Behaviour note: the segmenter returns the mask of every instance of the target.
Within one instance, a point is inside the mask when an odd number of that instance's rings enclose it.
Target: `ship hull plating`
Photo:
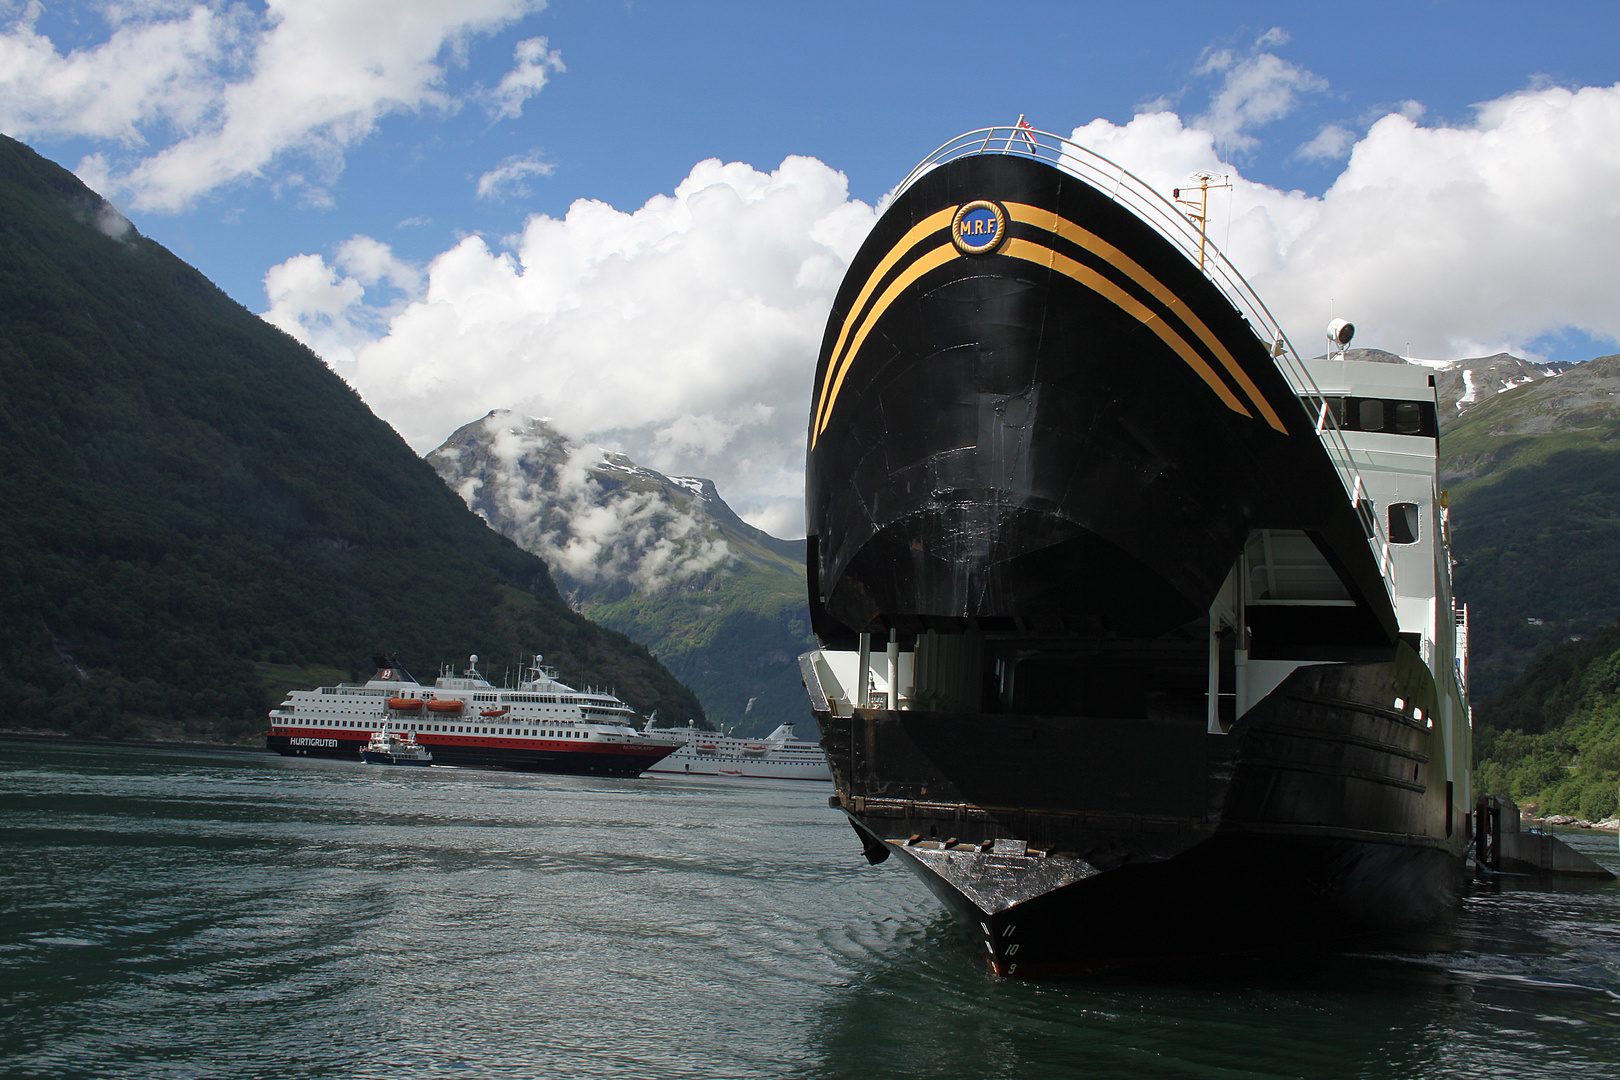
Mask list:
[[[1429,922],[1455,903],[1463,882],[1461,861],[1439,846],[1413,846],[1401,840],[1380,841],[1324,832],[1315,835],[1217,834],[1172,858],[1085,876],[1008,907],[989,903],[981,889],[963,891],[937,870],[937,860],[916,857],[902,842],[889,845],[982,946],[991,969],[997,975],[1028,978],[1059,977],[1126,962],[1170,956],[1197,956],[1291,948],[1340,946],[1366,933]],[[1024,878],[1029,868],[990,852],[962,876],[980,882],[992,877],[999,863]]]
[[[1370,928],[1407,925],[1432,919],[1457,899],[1467,822],[1446,816],[1448,786],[1432,765],[1440,760],[1437,731],[1414,716],[1434,694],[1426,668],[1402,645],[1391,662],[1320,665],[1300,668],[1223,735],[1176,718],[937,714],[856,709],[852,716],[816,714],[842,806],[875,862],[895,852],[984,942],[997,973],[1021,976],[1053,975],[1120,958],[1324,939]]]
[[[434,742],[431,736],[419,736],[419,741],[433,754],[433,765],[526,772],[625,777],[637,777],[667,754],[666,748],[636,752],[560,751],[505,747],[459,746],[446,742]],[[307,756],[359,762],[367,742],[363,740],[269,735],[266,748],[284,756]]]

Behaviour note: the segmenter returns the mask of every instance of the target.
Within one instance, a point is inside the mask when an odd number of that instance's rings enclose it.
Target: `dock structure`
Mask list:
[[[1584,879],[1595,882],[1615,880],[1615,875],[1550,832],[1521,831],[1521,815],[1516,803],[1504,796],[1481,796],[1476,804],[1474,861],[1477,875],[1488,879],[1504,875],[1516,877]]]

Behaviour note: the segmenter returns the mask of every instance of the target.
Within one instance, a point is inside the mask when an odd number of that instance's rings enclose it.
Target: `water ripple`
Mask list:
[[[1473,894],[1448,924],[1348,953],[1257,957],[1143,966],[1072,982],[1028,983],[991,979],[972,942],[901,867],[868,867],[819,786],[518,776],[462,770],[391,770],[263,756],[0,741],[0,1056],[7,1075],[79,1077],[900,1077],[1427,1077],[1615,1077],[1620,1064],[1620,891]],[[1576,840],[1613,864],[1613,837]]]

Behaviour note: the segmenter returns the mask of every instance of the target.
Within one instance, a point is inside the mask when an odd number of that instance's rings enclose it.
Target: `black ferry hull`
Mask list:
[[[1208,734],[1179,721],[1099,717],[938,714],[861,709],[851,716],[816,714],[843,808],[874,860],[896,854],[973,929],[981,933],[999,974],[1057,974],[1124,957],[1326,939],[1370,928],[1417,923],[1433,918],[1456,900],[1461,882],[1462,819],[1446,817],[1448,791],[1430,764],[1438,756],[1435,730],[1391,704],[1433,698],[1421,663],[1408,651],[1390,664],[1324,665],[1300,669],[1225,734]]]
[[[809,604],[821,651],[861,657],[841,705],[830,704],[810,653],[804,671],[838,796],[870,860],[901,857],[982,941],[998,974],[1049,975],[1123,957],[1278,942],[1431,919],[1457,898],[1467,835],[1452,777],[1459,754],[1433,725],[1447,691],[1427,666],[1431,643],[1402,632],[1387,560],[1375,555],[1370,504],[1342,476],[1272,350],[1193,261],[1106,193],[1033,157],[990,153],[941,163],[900,193],[852,262],[824,335],[810,417],[806,489]],[[1250,554],[1285,534],[1308,556],[1297,590],[1263,591],[1250,577]],[[1252,662],[1285,671],[1239,710],[1233,671]],[[888,697],[901,693],[898,654],[913,658],[905,708],[867,699],[887,645]]]
[[[1194,264],[1109,197],[1034,160],[993,155],[953,162],[919,181],[886,213],[849,270],[824,338],[811,419],[806,483],[813,623],[825,639],[863,628],[957,630],[965,619],[1033,620],[1064,633],[1152,638],[1205,612],[1250,531],[1260,527],[1307,529],[1329,549],[1366,549],[1364,530],[1296,397],[1260,340]],[[1346,615],[1342,635],[1368,643],[1392,642],[1396,628],[1375,566],[1360,558],[1341,567],[1359,605]],[[1006,209],[1006,243],[988,255],[962,255],[952,246],[951,212],[982,200]]]
[[[919,860],[901,845],[898,854],[983,946],[987,963],[995,975],[1028,978],[1072,976],[1126,963],[1169,957],[1196,957],[1346,946],[1381,931],[1429,922],[1456,903],[1463,883],[1462,865],[1444,848],[1345,837],[1224,834],[1209,838],[1166,862],[1120,869],[1070,883],[1016,905],[987,909],[978,892],[961,892],[931,862]],[[978,858],[988,866],[968,871],[982,876],[1015,862],[989,853]]]

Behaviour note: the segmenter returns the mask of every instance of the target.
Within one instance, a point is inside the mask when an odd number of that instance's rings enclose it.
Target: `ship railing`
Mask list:
[[[1392,606],[1396,595],[1395,569],[1386,528],[1377,515],[1364,513],[1368,489],[1323,392],[1315,382],[1289,338],[1259,296],[1201,228],[1162,193],[1120,165],[1060,135],[1023,126],[997,126],[966,132],[942,145],[918,164],[893,192],[894,199],[934,169],[960,158],[989,154],[1032,156],[1104,193],[1174,245],[1214,283],[1262,341],[1308,417],[1338,473],[1350,503],[1366,523],[1370,544]]]
[[[1458,604],[1453,600],[1453,612],[1455,632],[1455,662],[1459,683],[1466,696],[1468,688],[1469,626],[1468,604]]]

